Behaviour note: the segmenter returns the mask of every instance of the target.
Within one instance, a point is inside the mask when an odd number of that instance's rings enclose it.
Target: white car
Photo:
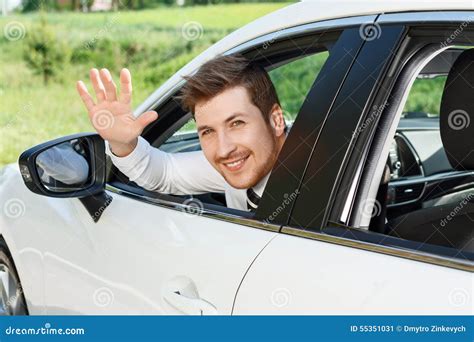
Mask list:
[[[473,53],[474,38],[472,1],[334,1],[298,2],[268,15],[232,33],[202,53],[160,87],[135,112],[136,116],[154,108],[161,116],[141,135],[157,148],[178,154],[201,149],[195,132],[182,129],[192,118],[173,98],[185,82],[182,78],[216,55],[239,52],[263,65],[269,72],[290,119],[295,119],[256,213],[227,209],[223,195],[174,196],[147,191],[132,183],[105,158],[103,140],[96,134],[79,134],[54,140],[25,151],[19,158],[19,165],[7,165],[2,171],[0,182],[0,272],[1,308],[5,314],[190,314],[194,315],[287,314],[400,314],[473,315],[474,225],[474,126]],[[55,145],[56,151],[67,150],[74,162],[58,167],[49,170],[42,162]],[[438,113],[404,109],[406,104],[434,100],[440,107]],[[413,88],[427,89],[425,95],[412,100]],[[75,178],[69,174],[80,169],[83,176]]]

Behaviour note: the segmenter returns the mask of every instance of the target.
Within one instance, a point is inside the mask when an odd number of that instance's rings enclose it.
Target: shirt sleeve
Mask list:
[[[222,175],[217,172],[207,160],[202,151],[175,153],[167,153],[153,147],[143,138],[139,136],[136,148],[128,155],[124,157],[119,157],[113,154],[107,141],[105,142],[106,154],[110,156],[113,164],[132,181],[147,190],[160,192],[166,194],[183,195],[198,194],[210,192],[225,192],[226,186],[226,182]]]

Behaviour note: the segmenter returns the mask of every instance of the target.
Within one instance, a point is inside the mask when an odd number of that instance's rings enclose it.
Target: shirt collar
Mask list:
[[[262,197],[263,192],[265,188],[267,182],[270,176],[271,172],[270,172],[265,176],[253,187],[252,188],[259,197]]]

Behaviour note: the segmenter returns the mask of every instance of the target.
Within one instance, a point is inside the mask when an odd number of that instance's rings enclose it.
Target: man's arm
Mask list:
[[[125,157],[118,157],[112,152],[108,143],[106,141],[106,152],[111,158],[114,165],[131,180],[147,190],[176,195],[197,194],[209,192],[224,192],[226,183],[225,179],[211,166],[201,151],[177,153],[167,153],[152,147],[144,138],[139,137],[135,149]]]
[[[117,93],[117,88],[108,69],[91,69],[90,78],[96,97],[95,102],[82,81],[77,81],[77,89],[86,107],[91,121],[95,129],[106,142],[107,154],[111,156],[113,163],[130,179],[146,189],[173,194],[195,194],[209,192],[223,192],[226,183],[222,176],[209,164],[201,152],[170,154],[151,147],[147,141],[140,137],[143,130],[147,125],[157,119],[158,115],[155,111],[145,112],[138,117],[134,116],[131,108],[132,90],[131,73],[126,69],[122,69],[120,75],[120,94]]]

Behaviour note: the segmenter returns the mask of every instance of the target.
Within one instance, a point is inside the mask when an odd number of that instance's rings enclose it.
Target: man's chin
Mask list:
[[[224,175],[224,177],[228,184],[232,186],[233,188],[238,189],[247,189],[255,185],[257,182],[251,179],[245,179],[245,177],[240,177],[236,176],[232,177],[233,176]]]

